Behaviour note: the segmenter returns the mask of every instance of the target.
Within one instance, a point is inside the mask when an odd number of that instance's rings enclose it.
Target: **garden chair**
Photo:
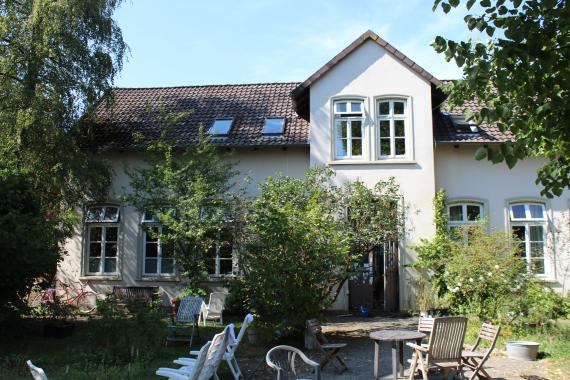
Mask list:
[[[321,366],[317,363],[309,359],[303,352],[296,348],[284,345],[282,345],[271,348],[266,355],[266,362],[269,367],[276,372],[276,380],[307,380],[312,379],[317,380],[321,380]]]
[[[419,369],[422,373],[423,379],[428,380],[428,373],[431,366],[443,369],[445,374],[453,369],[459,372],[461,379],[463,379],[463,363],[461,354],[467,325],[467,319],[463,317],[444,317],[440,318],[434,318],[433,324],[433,328],[426,347],[408,342],[407,345],[413,349],[412,364],[410,369],[409,380],[412,380],[419,362]]]
[[[433,317],[419,317],[418,326],[418,332],[420,332],[426,334],[426,340],[430,338],[428,337],[430,336],[433,329],[434,319]],[[422,343],[422,346],[427,346],[427,343]]]
[[[197,380],[203,367],[206,360],[208,351],[211,345],[211,342],[207,342],[200,350],[194,364],[190,370],[184,373],[180,373],[178,369],[166,368],[160,368],[156,371],[156,375],[167,377],[172,380]]]
[[[219,320],[220,324],[223,324],[223,312],[225,305],[225,301],[228,293],[216,292],[210,293],[209,303],[205,304],[203,301],[201,308],[199,318],[199,322],[200,319],[205,327],[207,320]]]
[[[491,324],[483,323],[476,341],[471,350],[464,350],[462,353],[462,357],[464,365],[472,370],[473,374],[469,378],[469,380],[473,380],[476,376],[480,376],[479,373],[480,371],[486,378],[491,379],[491,376],[487,373],[483,367],[484,364],[488,359],[495,346],[499,336],[501,328],[500,326],[496,326]],[[490,343],[488,349],[484,352],[477,351],[479,345],[484,340]]]
[[[323,369],[330,361],[338,373],[341,373],[348,369],[348,367],[339,355],[339,351],[347,345],[346,343],[330,343],[326,338],[322,332],[322,328],[317,320],[314,319],[306,321],[307,329],[313,337],[318,348],[322,352],[322,356],[320,362],[321,369]]]
[[[172,379],[181,380],[194,380],[189,376],[199,370],[196,380],[208,380],[213,377],[217,380],[219,380],[216,373],[229,343],[229,326],[224,329],[224,331],[214,336],[207,351],[203,364],[200,369],[200,360],[196,359],[191,365],[183,366],[177,369],[169,368],[159,368],[156,373],[159,374],[160,371],[161,376],[166,376]]]
[[[230,336],[234,333],[233,326],[229,329],[230,337],[230,343],[229,343],[223,359],[226,361],[235,380],[237,380],[241,377],[243,377],[235,356],[235,353],[240,343],[243,338],[248,327],[254,319],[251,314],[247,314],[245,318],[236,339],[234,339]],[[174,361],[174,363],[184,365],[189,365],[195,358],[187,358],[181,357]],[[195,356],[199,353],[196,351],[191,351],[190,354]]]
[[[28,366],[34,380],[48,380],[48,378],[43,369],[36,366],[30,361],[32,360],[27,360],[26,363]]]
[[[184,341],[189,340],[190,348],[192,345],[195,332],[199,337],[198,320],[203,300],[199,297],[188,296],[182,299],[175,317],[173,316],[168,326],[167,345],[169,341]],[[181,336],[177,335],[177,332],[182,329],[188,329],[192,328],[190,336]]]

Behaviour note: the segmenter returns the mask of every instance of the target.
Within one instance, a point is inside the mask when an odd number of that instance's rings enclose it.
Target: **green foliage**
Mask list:
[[[202,280],[208,275],[203,254],[218,244],[228,243],[221,240],[221,230],[231,229],[230,236],[236,237],[239,233],[241,222],[240,210],[248,203],[241,199],[241,193],[233,188],[232,178],[238,173],[233,170],[234,165],[229,156],[213,146],[201,132],[196,145],[180,144],[175,129],[182,115],[168,114],[162,107],[156,110],[148,110],[155,119],[157,124],[162,126],[159,138],[145,140],[139,135],[138,139],[145,144],[145,166],[125,169],[131,180],[130,189],[125,189],[124,200],[132,204],[141,212],[151,212],[163,227],[163,232],[159,235],[164,250],[169,249],[175,253],[177,270],[188,280],[185,285],[189,291],[195,294],[202,292]]]
[[[438,190],[433,200],[434,220],[436,232],[433,239],[421,239],[420,244],[410,247],[417,252],[417,260],[409,266],[423,272],[423,275],[430,277],[434,288],[438,295],[443,296],[447,291],[446,282],[444,278],[446,259],[450,252],[450,247],[451,243],[447,226],[447,217],[446,194],[444,188]]]
[[[0,170],[0,259],[2,263],[0,267],[0,321],[13,312],[19,314],[24,310],[24,302],[28,293],[38,277],[52,277],[55,272],[56,266],[60,258],[59,244],[62,240],[61,231],[55,221],[49,220],[37,201],[28,177],[21,174],[15,174],[7,170]]]
[[[99,362],[112,363],[128,363],[136,360],[153,360],[158,353],[155,347],[163,342],[166,336],[166,330],[162,318],[165,313],[159,301],[144,302],[134,299],[123,300],[112,297],[108,297],[103,300],[97,300],[98,317],[92,321],[87,337],[89,346],[93,348],[90,354],[92,360]]]
[[[327,183],[330,172],[319,170],[310,170],[305,178],[299,179],[284,176],[269,178],[260,187],[260,195],[254,200],[251,214],[248,218],[246,243],[241,258],[244,271],[244,289],[248,309],[253,312],[257,319],[256,324],[260,326],[270,326],[277,329],[277,334],[284,334],[290,329],[302,329],[306,319],[320,315],[333,301],[331,287],[341,281],[346,275],[345,270],[350,260],[349,252],[350,246],[343,232],[342,224],[336,216],[331,189]]]
[[[483,221],[476,225],[468,227],[469,244],[465,244],[463,240],[451,242],[449,255],[445,259],[445,266],[444,278],[448,292],[445,296],[445,301],[451,310],[459,314],[474,315],[486,320],[510,322],[513,302],[526,292],[530,280],[526,273],[526,262],[519,257],[517,246],[513,244],[509,235],[503,232],[488,232],[488,225]]]
[[[510,131],[515,140],[505,142],[496,147],[480,147],[476,154],[477,160],[486,158],[494,163],[505,161],[509,168],[513,167],[519,159],[534,155],[546,157],[548,162],[538,170],[537,182],[543,186],[542,194],[549,197],[561,195],[563,190],[570,188],[570,129],[566,126],[570,117],[570,92],[567,85],[570,72],[568,57],[570,46],[570,17],[566,0],[488,0],[478,2],[480,11],[476,15],[470,14],[465,17],[467,28],[472,31],[484,32],[490,37],[487,42],[469,40],[457,42],[437,36],[433,45],[436,51],[444,54],[447,61],[454,60],[463,70],[463,79],[443,88],[450,93],[448,100],[450,107],[461,107],[464,101],[476,99],[482,106],[480,111],[470,115],[477,123],[495,123],[503,132]],[[447,13],[462,2],[435,0],[434,10],[439,6]],[[475,0],[465,1],[468,10],[474,5]]]

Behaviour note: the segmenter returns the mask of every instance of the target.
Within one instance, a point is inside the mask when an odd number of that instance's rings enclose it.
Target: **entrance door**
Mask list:
[[[397,311],[399,306],[398,271],[398,247],[397,242],[389,242],[372,250],[363,256],[355,269],[355,276],[349,282],[349,306],[351,310],[358,310],[362,305],[370,310]]]

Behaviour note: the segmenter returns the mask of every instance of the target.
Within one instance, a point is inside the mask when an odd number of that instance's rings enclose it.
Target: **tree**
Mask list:
[[[159,139],[147,139],[141,135],[135,136],[145,147],[145,165],[126,170],[131,180],[131,189],[125,189],[124,199],[135,206],[140,213],[152,213],[162,227],[162,233],[152,230],[148,232],[160,238],[164,252],[171,251],[175,256],[177,270],[186,277],[188,289],[194,292],[203,292],[201,281],[208,275],[204,254],[220,244],[229,244],[220,236],[228,236],[233,239],[239,234],[242,218],[239,211],[248,204],[241,196],[241,192],[233,186],[232,179],[237,173],[230,157],[208,142],[201,130],[196,145],[190,145],[180,142],[177,136],[176,127],[183,114],[170,114],[161,107],[155,110],[149,110],[157,125],[161,126]],[[230,230],[230,234],[221,234],[226,229]]]
[[[38,277],[47,276],[55,272],[55,268],[60,258],[58,245],[61,238],[61,232],[56,223],[48,219],[37,200],[27,176],[23,173],[15,174],[5,170],[0,170],[0,256],[2,263],[0,267],[0,321],[12,314],[20,314],[23,309],[23,302]]]
[[[0,2],[0,155],[4,165],[25,170],[41,206],[49,210],[50,218],[62,217],[68,209],[87,197],[104,197],[109,183],[109,173],[101,162],[94,159],[94,154],[83,148],[90,118],[81,118],[110,87],[116,74],[121,68],[126,47],[119,28],[111,17],[121,0],[84,1],[80,0],[9,0]]]
[[[14,282],[2,302],[15,302],[29,286],[32,278],[41,275],[52,276],[62,252],[62,243],[72,232],[72,227],[76,219],[71,210],[84,200],[105,197],[110,180],[106,165],[96,160],[94,152],[84,149],[90,117],[80,118],[84,113],[88,114],[93,105],[111,85],[115,75],[120,70],[126,46],[112,16],[121,1],[117,0],[84,1],[80,0],[7,0],[0,2],[0,162],[2,201],[8,200],[14,204],[3,203],[1,233],[6,235],[1,249],[2,261],[12,271],[9,276],[3,271],[4,282]],[[21,196],[10,194],[16,188],[20,188]]]
[[[514,167],[518,160],[531,156],[545,156],[548,162],[538,170],[536,182],[543,186],[542,194],[548,197],[560,196],[565,188],[570,189],[570,129],[567,124],[570,119],[570,29],[570,8],[565,0],[480,0],[478,14],[464,16],[468,29],[486,33],[490,37],[486,43],[472,40],[458,42],[437,36],[433,45],[437,53],[444,53],[447,61],[454,60],[463,70],[463,79],[444,87],[450,94],[448,101],[451,107],[461,107],[465,100],[477,100],[481,106],[481,110],[470,115],[477,123],[496,124],[502,132],[511,131],[514,140],[501,143],[499,147],[480,147],[475,154],[478,160],[486,158],[494,163],[505,161],[509,168]],[[435,0],[434,11],[440,5],[445,13],[460,5],[460,0]],[[465,1],[467,10],[471,10],[476,0]]]
[[[260,185],[260,194],[254,201],[247,225],[247,238],[241,258],[244,270],[243,283],[246,305],[257,317],[258,324],[270,327],[275,331],[283,333],[291,329],[302,329],[306,319],[320,315],[335,300],[329,285],[339,283],[346,275],[346,269],[351,259],[349,254],[350,246],[341,221],[337,217],[333,190],[328,185],[329,171],[312,169],[301,179],[283,176],[270,177]]]

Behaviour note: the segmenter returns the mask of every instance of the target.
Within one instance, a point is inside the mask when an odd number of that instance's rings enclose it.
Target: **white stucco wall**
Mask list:
[[[485,214],[488,218],[492,228],[503,230],[509,230],[508,205],[510,201],[521,200],[545,202],[548,220],[547,225],[547,274],[546,278],[554,288],[560,291],[567,291],[570,286],[570,192],[566,191],[559,197],[551,199],[541,197],[540,193],[541,187],[535,184],[536,170],[542,165],[543,161],[535,158],[519,161],[513,169],[509,170],[506,164],[502,163],[494,165],[487,161],[476,161],[473,156],[477,146],[462,145],[455,147],[451,145],[437,145],[435,156],[436,187],[445,189],[450,200],[477,200],[483,203]]]
[[[81,270],[84,253],[83,224],[76,226],[75,235],[66,244],[65,248],[67,253],[63,261],[60,265],[60,275],[73,280],[81,279],[88,282],[89,286],[100,293],[110,293],[114,285],[121,286],[160,286],[165,298],[174,296],[178,292],[180,285],[180,281],[166,281],[162,279],[142,278],[142,243],[141,216],[132,206],[122,205],[119,232],[119,275],[115,277],[83,276]],[[237,163],[236,168],[240,173],[236,181],[247,176],[251,179],[246,188],[248,194],[253,196],[258,193],[257,184],[267,177],[280,173],[301,178],[309,167],[309,158],[308,147],[300,148],[290,148],[278,148],[240,149],[233,158]],[[124,171],[125,165],[132,166],[140,165],[143,161],[141,154],[125,153],[109,153],[106,157],[112,165],[114,172],[112,186],[108,200],[110,202],[117,201],[119,195],[123,194],[125,188],[129,188],[129,178]],[[214,289],[222,285],[215,281],[211,284]]]
[[[395,177],[401,187],[405,203],[409,207],[406,219],[407,232],[404,241],[400,243],[401,261],[400,284],[400,305],[402,309],[409,309],[408,299],[409,287],[408,280],[409,272],[404,266],[414,260],[415,253],[406,247],[410,244],[417,243],[420,238],[429,238],[434,234],[432,203],[435,188],[433,146],[431,92],[430,83],[412,71],[374,42],[368,41],[361,46],[338,64],[310,87],[310,164],[321,166],[330,165],[335,170],[337,182],[360,179],[372,187],[380,178]],[[375,138],[375,97],[389,95],[403,96],[408,99],[411,125],[412,144],[407,146],[413,150],[413,156],[402,163],[374,162],[373,145]],[[332,97],[338,98],[340,96],[353,96],[364,97],[365,115],[365,136],[364,145],[368,153],[364,160],[350,164],[332,162],[332,122],[331,115]]]

